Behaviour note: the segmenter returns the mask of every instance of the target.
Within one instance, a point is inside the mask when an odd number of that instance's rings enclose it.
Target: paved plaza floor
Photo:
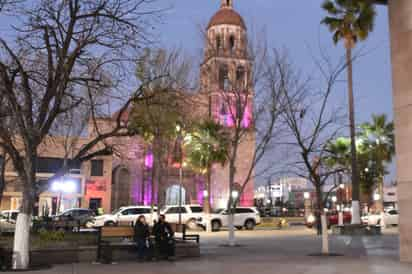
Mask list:
[[[201,257],[196,259],[187,259],[174,262],[157,262],[145,263],[123,262],[113,265],[76,264],[55,266],[49,269],[30,273],[87,274],[104,274],[108,273],[123,274],[135,273],[150,274],[264,274],[341,274],[367,274],[371,273],[394,274],[412,273],[412,265],[399,263],[398,246],[398,237],[395,231],[390,231],[379,237],[363,237],[359,238],[341,237],[331,237],[331,251],[342,256],[328,257],[310,256],[320,251],[320,238],[313,234],[313,231],[302,228],[279,231],[239,231],[237,235],[238,247],[225,247],[227,232],[222,232],[210,234],[201,233]]]

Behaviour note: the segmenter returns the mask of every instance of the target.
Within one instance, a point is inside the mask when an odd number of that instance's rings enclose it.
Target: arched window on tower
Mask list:
[[[227,65],[224,65],[219,68],[219,88],[222,90],[226,91],[230,89],[229,76],[228,68]]]
[[[244,90],[246,87],[245,70],[246,69],[242,66],[239,66],[236,71],[236,81],[237,89],[242,90]]]
[[[230,54],[233,54],[235,51],[235,38],[232,34],[229,38],[229,46]]]
[[[222,47],[222,42],[221,37],[222,36],[218,35],[216,37],[216,52],[219,53],[219,51],[220,51]]]

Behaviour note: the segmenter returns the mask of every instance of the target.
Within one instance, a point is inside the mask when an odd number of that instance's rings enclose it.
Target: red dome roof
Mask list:
[[[243,19],[234,9],[230,8],[221,8],[212,18],[209,23],[208,28],[208,29],[213,26],[226,24],[230,25],[234,25],[242,27],[243,29],[247,29]]]

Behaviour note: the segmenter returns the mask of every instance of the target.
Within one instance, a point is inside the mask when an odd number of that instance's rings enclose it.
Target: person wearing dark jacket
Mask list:
[[[144,260],[147,256],[147,252],[150,245],[149,246],[150,232],[149,227],[144,216],[142,215],[141,214],[136,222],[134,228],[134,239],[137,245],[138,255],[139,260]]]
[[[155,237],[156,243],[156,245],[160,258],[170,259],[174,257],[175,253],[174,236],[174,232],[172,228],[168,222],[166,222],[164,214],[159,216],[159,221],[154,225],[153,229],[153,233]]]

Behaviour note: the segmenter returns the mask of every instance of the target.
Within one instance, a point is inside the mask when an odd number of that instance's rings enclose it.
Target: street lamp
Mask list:
[[[310,199],[310,193],[308,192],[304,192],[304,199],[306,200]]]
[[[336,203],[337,201],[337,197],[335,196],[334,195],[331,199],[333,203]]]
[[[231,193],[231,195],[232,199],[236,200],[239,196],[239,192],[235,190],[234,189]]]
[[[374,201],[379,201],[381,199],[381,195],[379,193],[375,193],[373,196]]]
[[[65,177],[62,178],[62,179],[51,182],[51,191],[57,193],[59,193],[58,204],[57,210],[61,213],[61,208],[62,204],[63,196],[66,193],[75,193],[77,190],[77,186],[76,182],[70,179],[65,179]]]

